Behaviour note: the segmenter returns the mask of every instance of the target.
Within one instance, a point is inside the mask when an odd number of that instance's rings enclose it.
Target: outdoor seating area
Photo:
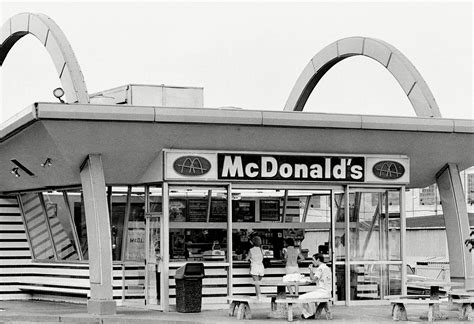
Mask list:
[[[391,316],[392,320],[397,321],[408,321],[407,307],[409,307],[410,317],[415,316],[422,320],[427,320],[428,322],[448,320],[454,319],[444,311],[440,311],[440,304],[451,311],[454,309],[457,313],[457,319],[461,321],[471,320],[472,308],[474,301],[474,291],[470,291],[463,289],[449,289],[460,285],[459,283],[438,281],[426,281],[424,282],[416,282],[417,285],[428,287],[430,288],[430,295],[394,295],[385,297],[392,307]],[[304,283],[278,282],[272,282],[277,288],[277,294],[271,294],[263,295],[259,298],[251,296],[234,295],[226,297],[229,302],[229,316],[235,316],[237,320],[244,320],[252,319],[252,312],[251,307],[262,306],[270,304],[269,318],[278,319],[282,319],[286,318],[288,322],[292,322],[295,318],[295,311],[294,306],[306,303],[316,303],[316,308],[315,319],[320,319],[324,311],[326,320],[334,319],[331,306],[334,300],[331,298],[319,298],[299,299],[297,286]],[[448,294],[440,297],[440,288],[448,289]],[[420,312],[421,308],[427,311]]]
[[[317,305],[315,316],[315,319],[319,319],[321,316],[324,309],[327,321],[332,319],[332,313],[330,305],[332,298],[322,298],[300,299],[296,296],[292,295],[288,295],[287,298],[280,298],[274,295],[270,295],[259,299],[251,296],[228,296],[227,299],[230,303],[229,310],[229,316],[234,316],[239,320],[252,319],[251,304],[267,304],[270,302],[271,313],[275,311],[278,305],[284,306],[288,321],[291,322],[294,320],[294,314],[293,305],[300,305],[306,303],[316,303]],[[269,317],[275,318],[270,315]]]
[[[426,287],[430,287],[430,295],[403,295],[387,296],[385,299],[390,301],[392,308],[392,317],[394,321],[408,321],[406,305],[428,305],[428,310],[420,315],[420,319],[430,322],[437,320],[449,320],[448,313],[440,311],[440,305],[445,305],[448,307],[458,309],[458,319],[461,321],[471,320],[472,308],[474,301],[474,291],[462,289],[452,289],[447,291],[447,296],[440,296],[439,290],[442,288],[448,289],[454,286],[460,286],[459,283],[452,282],[430,281],[424,282],[415,282],[415,284]]]
[[[6,301],[1,303],[0,322],[40,322],[57,323],[62,322],[89,323],[93,322],[102,323],[188,323],[217,323],[221,324],[228,323],[264,324],[287,323],[287,318],[276,319],[270,318],[268,308],[269,300],[254,303],[255,297],[245,296],[250,297],[251,317],[240,320],[235,316],[229,316],[227,309],[204,310],[199,313],[180,313],[173,311],[165,313],[157,310],[151,310],[145,311],[130,307],[119,306],[116,315],[91,316],[87,311],[87,305],[72,303],[40,301]],[[390,312],[392,307],[388,301],[386,305],[359,305],[355,306],[331,305],[332,323],[348,322],[355,323],[395,323]],[[448,303],[442,301],[440,308],[449,315],[447,319],[434,320],[437,324],[446,323],[466,323],[474,319],[458,320],[458,310]],[[413,305],[407,307],[408,322],[427,322],[419,319],[419,315],[426,309],[426,305]],[[304,321],[298,319],[298,314],[294,314],[294,323],[319,323],[328,321],[324,315],[318,320],[310,320]]]

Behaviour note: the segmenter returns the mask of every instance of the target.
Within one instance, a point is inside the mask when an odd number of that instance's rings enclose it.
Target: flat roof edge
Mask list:
[[[474,134],[474,120],[464,119],[430,118],[418,117],[341,114],[256,110],[205,108],[183,108],[116,105],[44,103],[43,103],[36,103],[0,125],[0,142],[36,119],[53,120],[83,120],[168,123],[224,124],[256,125],[277,127],[334,128],[399,131],[414,131],[444,133],[465,133]]]
[[[47,104],[40,103],[38,107],[38,119],[62,119],[95,120],[118,121],[131,121],[154,122],[155,116],[153,107],[137,107],[125,105],[119,105],[73,104],[69,104],[66,106],[63,104]]]
[[[34,105],[29,106],[13,116],[9,119],[2,123],[0,123],[0,142],[4,141],[38,119],[37,112],[37,104],[32,104]]]

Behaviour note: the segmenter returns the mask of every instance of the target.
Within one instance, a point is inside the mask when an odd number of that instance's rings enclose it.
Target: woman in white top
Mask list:
[[[263,261],[264,255],[261,247],[262,241],[259,236],[252,237],[252,242],[254,246],[250,249],[246,260],[250,260],[250,273],[254,282],[256,293],[257,298],[260,299],[261,295],[260,282],[264,275],[264,270]]]

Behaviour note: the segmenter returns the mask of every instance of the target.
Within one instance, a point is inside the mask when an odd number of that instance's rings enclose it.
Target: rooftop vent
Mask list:
[[[138,106],[170,107],[203,108],[203,87],[181,87],[161,85],[145,85],[131,84],[103,91],[90,95],[90,102],[93,104],[118,104]]]

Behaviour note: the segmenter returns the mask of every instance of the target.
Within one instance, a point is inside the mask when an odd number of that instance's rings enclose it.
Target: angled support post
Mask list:
[[[89,314],[108,315],[116,313],[116,304],[113,299],[112,274],[112,252],[109,213],[108,209],[104,173],[100,154],[90,154],[83,163],[80,169],[80,173],[84,199],[84,204],[86,220],[89,257],[90,285],[90,298],[87,305]]]
[[[452,163],[448,163],[436,174],[436,178],[441,199],[446,229],[450,266],[451,280],[464,281],[466,288],[474,288],[474,276],[472,264],[472,256],[468,249],[464,244],[464,240],[469,238],[469,222],[465,197],[460,177],[458,166]]]

